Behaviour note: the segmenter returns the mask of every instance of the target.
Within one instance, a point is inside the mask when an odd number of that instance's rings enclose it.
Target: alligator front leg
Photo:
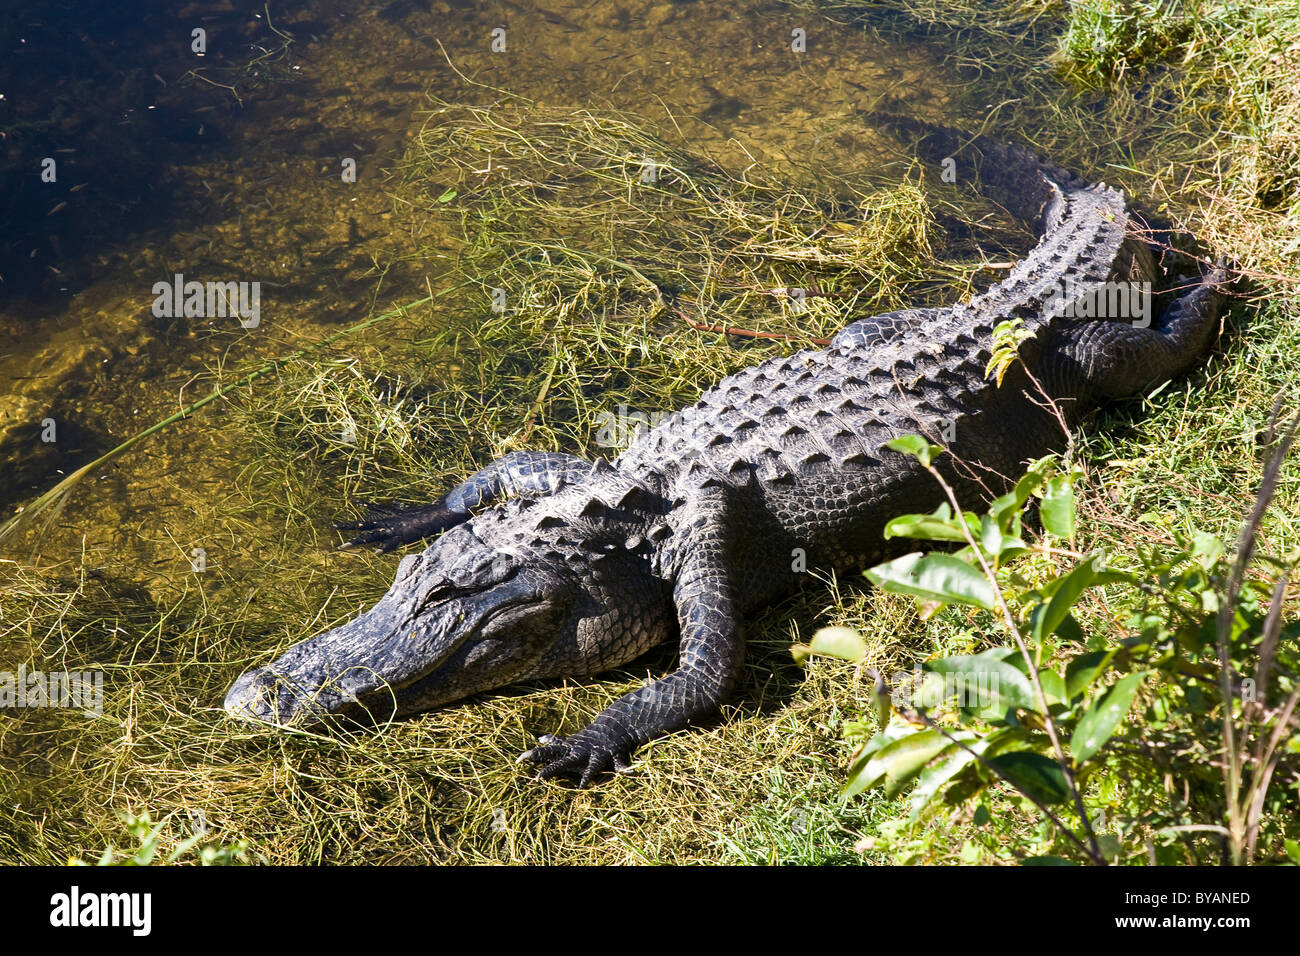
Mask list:
[[[694,534],[674,583],[674,595],[681,637],[679,667],[672,673],[616,700],[581,732],[565,738],[543,738],[539,746],[523,754],[520,759],[542,764],[538,777],[544,779],[562,774],[579,776],[579,787],[584,788],[605,769],[627,770],[634,750],[654,738],[711,717],[734,688],[743,663],[744,641],[731,578],[730,545],[731,523],[726,518],[726,508],[704,506],[704,515],[682,524],[693,527]]]
[[[482,469],[430,505],[412,508],[381,504],[370,504],[366,518],[359,521],[335,523],[335,529],[363,532],[340,546],[345,549],[378,543],[378,552],[384,553],[448,529],[469,519],[474,510],[513,495],[539,495],[553,492],[567,481],[577,480],[589,474],[593,465],[582,458],[564,453],[541,451],[517,451],[506,455]]]

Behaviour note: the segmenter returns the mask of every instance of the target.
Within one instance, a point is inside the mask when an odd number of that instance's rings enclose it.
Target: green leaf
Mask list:
[[[914,733],[916,729],[908,724],[900,722],[887,726],[855,751],[848,776],[850,786],[862,772],[875,754],[892,742]],[[875,780],[866,780],[860,789],[864,789]]]
[[[995,596],[992,586],[978,569],[950,555],[915,552],[870,569],[864,573],[872,583],[890,592],[906,594],[929,601],[977,606],[989,610],[994,606]]]
[[[1109,740],[1125,717],[1145,676],[1143,672],[1127,675],[1098,698],[1079,720],[1071,740],[1071,749],[1077,765],[1091,757]]]
[[[1031,747],[1045,746],[1050,742],[1044,734],[1030,731],[1020,726],[1007,726],[995,730],[982,739],[986,748],[980,752],[989,758],[1008,751],[1025,749]]]
[[[921,436],[915,435],[903,435],[895,438],[885,443],[886,448],[916,457],[924,467],[929,467],[933,459],[946,450],[941,446],[933,445]]]
[[[1116,649],[1085,653],[1072,659],[1066,669],[1066,694],[1071,700],[1084,692],[1109,666],[1116,654]]]
[[[990,503],[989,512],[1003,527],[1008,527],[1007,523],[1020,513],[1031,495],[1041,487],[1047,476],[1054,467],[1054,458],[1049,455],[1033,463],[1025,474],[1016,483],[1012,491],[995,499]]]
[[[948,541],[966,541],[960,522],[953,517],[951,509],[948,504],[943,504],[931,514],[915,514],[900,516],[890,521],[885,527],[884,534],[885,539],[900,537]],[[973,535],[978,531],[978,520],[974,514],[967,512],[962,515]]]
[[[835,626],[821,628],[815,632],[810,644],[811,653],[857,662],[866,656],[866,642],[860,633],[852,628]]]
[[[946,783],[976,760],[971,751],[982,753],[985,748],[984,741],[976,739],[970,732],[957,731],[952,735],[965,742],[967,748],[958,748],[945,758],[932,766],[928,766],[920,775],[912,794],[910,816],[914,820]]]
[[[1098,848],[1106,860],[1116,862],[1123,849],[1123,845],[1117,833],[1110,832],[1097,834],[1097,840]]]
[[[1049,705],[1056,703],[1062,703],[1067,702],[1065,682],[1061,675],[1050,669],[1044,668],[1038,671],[1039,681]]]
[[[989,514],[1001,524],[1006,525],[1004,520],[1010,514],[1018,513],[1024,502],[1017,503],[1015,491],[1013,491],[994,499],[989,505]]]
[[[986,553],[996,557],[1002,553],[1004,537],[1002,530],[992,516],[986,514],[981,520],[979,540]]]
[[[1005,563],[1015,558],[1027,553],[1031,550],[1019,536],[1004,538],[1001,550],[998,555],[1000,563]]]
[[[1217,538],[1205,532],[1196,532],[1193,536],[1193,543],[1192,554],[1194,558],[1204,569],[1211,570],[1224,552],[1224,544]]]
[[[923,741],[918,734],[889,746],[889,753],[879,755],[888,762],[884,783],[885,795],[891,798],[897,795],[902,788],[920,774],[930,762],[957,745],[936,730],[933,737]]]
[[[453,188],[449,188],[438,197],[437,202],[441,204],[445,204],[453,200],[458,194],[457,190]]]
[[[1300,841],[1289,839],[1284,839],[1284,847],[1287,856],[1293,864],[1300,865]]]
[[[198,843],[204,834],[199,833],[193,835],[182,841],[168,857],[168,862],[175,863]]]
[[[873,753],[852,773],[843,793],[847,798],[884,781],[887,795],[892,796],[907,782],[921,772],[929,761],[954,744],[936,729],[924,729],[908,734],[886,744]]]
[[[1054,631],[1063,641],[1076,644],[1084,644],[1085,637],[1082,628],[1071,613],[1068,613]]]
[[[1012,751],[993,758],[990,762],[1017,790],[1034,797],[1044,804],[1062,803],[1068,799],[1069,792],[1063,771],[1056,762],[1042,755],[1026,751]]]
[[[1098,581],[1101,571],[1095,566],[1100,555],[1093,555],[1081,562],[1071,571],[1057,580],[1050,599],[1045,607],[1041,605],[1033,611],[1031,634],[1036,643],[1041,643],[1044,638],[1054,633],[1066,618],[1084,590]]]
[[[1059,538],[1068,539],[1073,536],[1075,524],[1075,499],[1070,476],[1066,475],[1058,475],[1049,479],[1039,509],[1040,518],[1045,529]]]
[[[993,656],[1005,653],[1006,649],[997,648],[977,655],[958,655],[927,662],[925,666],[929,672],[961,678],[945,683],[950,695],[961,690],[968,706],[982,710],[993,710],[1001,713],[1013,708],[1037,711],[1037,703],[1034,691],[1026,675],[1012,665]]]
[[[991,356],[985,371],[985,379],[994,378],[998,387],[1001,387],[1005,373],[1019,358],[1018,350],[1021,343],[1027,339],[1032,337],[1033,333],[1020,327],[1023,320],[1018,317],[1000,322],[993,330]]]
[[[882,727],[887,725],[893,712],[892,699],[889,693],[881,693],[874,689],[871,695],[872,713],[878,726]]]

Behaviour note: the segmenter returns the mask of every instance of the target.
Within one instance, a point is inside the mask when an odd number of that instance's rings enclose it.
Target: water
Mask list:
[[[243,367],[252,357],[284,354],[374,310],[418,297],[439,263],[414,257],[417,248],[438,243],[438,225],[409,214],[393,171],[432,97],[619,108],[674,127],[731,167],[853,169],[855,140],[845,118],[885,94],[940,106],[958,82],[936,51],[919,42],[897,43],[773,5],[557,3],[537,8],[397,0],[363,7],[327,2],[275,6],[252,14],[220,7],[175,17],[166,3],[140,3],[136,17],[115,16],[111,7],[66,4],[7,16],[2,33],[10,68],[0,106],[7,112],[6,229],[0,273],[0,453],[5,463],[0,502],[8,514],[73,469],[208,390],[213,370]],[[240,467],[216,409],[158,437],[82,485],[63,516],[60,542],[41,551],[55,561],[77,548],[106,549],[150,565],[172,548],[162,531],[184,527],[197,502],[210,500]],[[248,330],[231,317],[155,315],[153,287],[176,277],[259,285],[259,325]],[[40,181],[46,158],[54,161],[55,182]],[[195,29],[206,30],[204,54],[193,51]],[[795,53],[796,30],[805,31],[806,52]],[[356,182],[342,178],[347,161],[355,162]]]

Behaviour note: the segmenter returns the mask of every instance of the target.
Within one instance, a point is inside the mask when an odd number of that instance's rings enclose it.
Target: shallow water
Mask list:
[[[540,7],[400,1],[358,8],[336,3],[297,4],[250,16],[231,11],[168,19],[162,3],[136,20],[92,18],[59,7],[41,18],[13,18],[5,37],[18,68],[3,104],[24,127],[8,137],[7,177],[21,183],[9,210],[15,226],[4,248],[4,297],[0,315],[0,450],[6,463],[0,502],[8,514],[73,469],[208,391],[217,368],[225,381],[253,357],[281,355],[384,307],[417,298],[439,274],[438,262],[415,254],[439,243],[438,225],[412,213],[392,172],[434,98],[621,109],[670,126],[731,169],[855,169],[855,110],[887,97],[937,108],[960,79],[925,42],[884,38],[776,5],[558,3]],[[38,550],[55,562],[82,548],[149,565],[163,559],[197,504],[220,492],[237,468],[217,410],[210,408],[85,480]],[[258,326],[247,330],[229,316],[156,316],[154,286],[179,274],[188,281],[260,284]],[[47,154],[55,160],[56,182],[33,183]],[[187,49],[194,26],[207,28],[206,54]],[[343,182],[343,163],[355,160],[356,182]],[[806,50],[793,53],[797,29],[805,32]]]

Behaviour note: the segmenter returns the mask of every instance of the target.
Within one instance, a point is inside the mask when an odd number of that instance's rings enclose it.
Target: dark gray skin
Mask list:
[[[1063,447],[1067,436],[1034,380],[1050,395],[1068,426],[1093,407],[1181,373],[1203,356],[1218,328],[1225,271],[1169,255],[1132,234],[1122,193],[1087,182],[1016,147],[892,117],[881,122],[918,139],[927,159],[956,158],[960,182],[970,182],[1040,229],[1041,241],[1002,281],[967,304],[878,315],[848,325],[826,349],[771,359],[730,377],[638,440],[611,464],[550,452],[516,452],[495,462],[428,507],[403,511],[384,509],[349,527],[362,532],[351,544],[378,544],[383,551],[443,532],[422,554],[403,557],[391,588],[375,607],[349,623],[294,646],[273,662],[239,677],[224,702],[230,714],[284,724],[366,712],[381,719],[414,713],[516,682],[595,674],[629,662],[660,642],[678,641],[678,669],[616,700],[587,727],[565,738],[546,738],[520,758],[540,765],[540,777],[573,773],[584,787],[604,769],[626,769],[635,749],[655,737],[710,718],[735,686],[743,663],[743,617],[798,587],[806,569],[854,573],[906,550],[881,537],[886,522],[899,514],[930,511],[943,501],[942,490],[914,459],[882,447],[895,436],[916,432],[949,449],[938,463],[964,507],[974,507],[1003,492],[1029,461]],[[1072,294],[1095,294],[1108,281],[1149,281],[1166,291],[1149,328],[1107,313],[1086,319],[1061,317],[1052,291],[1070,281]],[[1017,316],[1031,333],[1000,387],[986,376],[995,325]]]

